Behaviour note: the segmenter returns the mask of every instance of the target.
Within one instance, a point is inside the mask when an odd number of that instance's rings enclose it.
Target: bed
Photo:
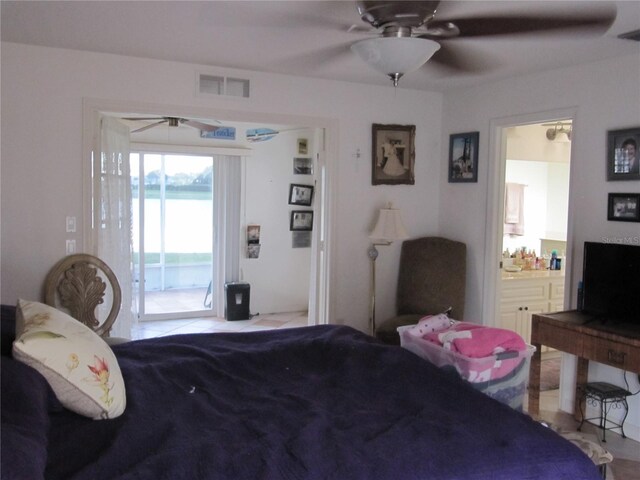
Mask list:
[[[597,468],[579,449],[547,427],[477,391],[461,379],[402,348],[384,344],[350,327],[329,325],[247,333],[185,334],[130,342],[111,346],[126,386],[126,409],[116,418],[95,421],[64,408],[41,373],[10,356],[15,307],[2,307],[2,479],[172,479],[385,479],[598,480]]]

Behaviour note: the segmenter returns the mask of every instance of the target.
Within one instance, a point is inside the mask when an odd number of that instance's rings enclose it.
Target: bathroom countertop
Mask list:
[[[519,272],[507,272],[504,270],[502,270],[502,280],[528,279],[535,278],[556,278],[565,276],[564,270],[523,270]]]

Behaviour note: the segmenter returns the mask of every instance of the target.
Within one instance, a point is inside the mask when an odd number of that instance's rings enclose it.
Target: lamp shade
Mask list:
[[[367,63],[376,70],[391,76],[396,74],[402,75],[416,70],[429,60],[440,48],[439,44],[433,40],[410,37],[377,37],[359,41],[352,45],[351,49]]]
[[[408,235],[401,218],[400,210],[391,208],[384,208],[379,211],[378,218],[376,224],[369,237],[371,239],[375,241],[390,242],[408,238]]]

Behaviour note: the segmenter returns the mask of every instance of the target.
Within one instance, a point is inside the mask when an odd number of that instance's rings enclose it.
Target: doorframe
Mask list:
[[[577,137],[577,106],[560,109],[498,118],[490,120],[489,141],[488,190],[487,195],[487,228],[485,236],[485,250],[483,302],[482,318],[491,326],[497,326],[500,299],[499,292],[500,270],[499,266],[502,254],[502,242],[504,210],[504,196],[506,169],[506,160],[507,128],[521,125],[551,122],[566,119],[572,119],[572,143]],[[574,227],[571,211],[576,203],[574,183],[576,178],[576,164],[574,157],[574,149],[572,144],[570,159],[570,169],[567,230],[567,244],[566,257],[569,261],[569,265],[573,265],[573,247],[572,243]],[[571,293],[574,288],[571,270],[565,264],[565,280],[564,303],[565,308],[571,304]]]
[[[83,213],[84,224],[82,244],[84,251],[92,251],[95,232],[92,225],[92,199],[93,195],[92,168],[94,155],[98,152],[100,135],[99,120],[101,114],[131,112],[138,114],[223,119],[229,122],[251,122],[261,124],[301,125],[311,129],[320,129],[322,137],[318,150],[319,159],[322,163],[324,175],[324,195],[316,195],[316,222],[323,228],[315,228],[312,233],[313,237],[312,261],[316,267],[309,282],[309,304],[308,325],[329,323],[335,308],[335,296],[331,288],[333,278],[335,274],[333,248],[336,226],[333,220],[336,212],[334,188],[337,177],[335,172],[338,155],[338,120],[333,118],[247,111],[239,111],[205,107],[170,105],[83,97],[82,137]]]

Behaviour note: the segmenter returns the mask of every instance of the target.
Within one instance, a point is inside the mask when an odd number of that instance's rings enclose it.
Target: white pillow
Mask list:
[[[46,378],[61,403],[67,408],[77,413],[97,420],[117,417],[124,412],[126,404],[126,395],[124,381],[116,357],[105,341],[89,328],[63,312],[44,304],[20,299],[17,306],[16,317],[16,339],[13,345],[13,354],[14,358],[34,368]]]

